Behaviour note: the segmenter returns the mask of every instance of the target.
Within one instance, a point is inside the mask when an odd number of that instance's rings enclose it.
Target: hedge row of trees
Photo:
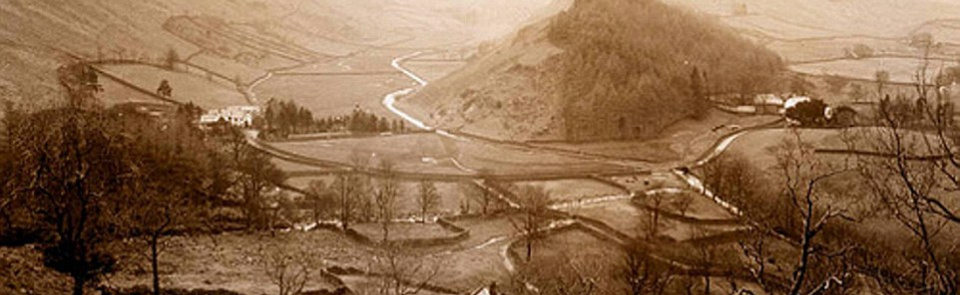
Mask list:
[[[773,81],[785,66],[777,55],[738,36],[712,21],[652,0],[616,0],[612,1],[576,1],[575,6],[555,18],[549,28],[549,40],[565,50],[546,73],[559,75],[567,139],[576,140],[622,138],[649,138],[666,126],[680,119],[702,115],[709,106],[702,98],[703,93],[736,93],[749,96],[770,91],[773,87]]]
[[[264,113],[264,122],[262,128],[265,133],[281,137],[286,137],[290,135],[326,132],[346,131],[360,133],[399,132],[407,131],[405,121],[398,119],[392,120],[358,109],[347,115],[316,119],[311,111],[291,101],[284,101],[272,98],[267,104]]]

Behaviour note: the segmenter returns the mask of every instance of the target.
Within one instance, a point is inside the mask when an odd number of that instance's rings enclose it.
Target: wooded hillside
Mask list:
[[[566,138],[573,141],[603,139],[649,138],[677,120],[697,115],[703,108],[702,96],[708,93],[735,93],[748,95],[767,91],[783,65],[777,55],[740,37],[713,21],[653,0],[578,0],[572,9],[558,15],[549,26],[548,35],[550,42],[563,49],[564,53],[553,57],[548,65],[557,71],[543,71],[549,75],[560,75],[559,93]]]

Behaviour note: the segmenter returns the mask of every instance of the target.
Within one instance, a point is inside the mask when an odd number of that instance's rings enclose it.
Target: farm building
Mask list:
[[[755,110],[757,114],[779,114],[784,105],[784,100],[778,96],[773,94],[762,94],[755,96],[754,101]]]
[[[200,117],[199,123],[202,125],[216,124],[222,121],[234,126],[243,127],[248,127],[252,125],[254,117],[260,113],[260,107],[254,106],[231,106],[224,109],[211,110]]]

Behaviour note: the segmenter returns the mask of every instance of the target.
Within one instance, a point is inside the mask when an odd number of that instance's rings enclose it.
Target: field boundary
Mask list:
[[[818,148],[813,151],[819,154],[848,155],[887,158],[896,158],[901,156],[895,154],[871,151],[844,149],[828,149]],[[940,155],[918,156],[903,155],[903,159],[910,161],[934,161],[948,159],[954,156],[952,155]]]
[[[139,86],[129,82],[106,71],[102,69],[97,65],[93,64],[88,64],[90,67],[92,69],[101,75],[135,91],[153,98],[167,103],[171,103],[178,106],[186,104],[185,103],[161,96],[151,91],[144,89]]]
[[[678,214],[661,209],[655,208],[640,202],[638,198],[635,198],[630,201],[631,205],[637,208],[645,211],[656,212],[663,217],[681,222],[683,223],[699,225],[734,225],[743,224],[743,222],[736,218],[730,219],[702,219]]]

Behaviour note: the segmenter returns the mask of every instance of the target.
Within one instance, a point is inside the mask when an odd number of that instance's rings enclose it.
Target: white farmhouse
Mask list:
[[[199,123],[202,125],[206,125],[215,124],[222,121],[234,126],[243,127],[247,127],[252,126],[255,115],[256,117],[260,112],[260,107],[256,106],[230,106],[226,108],[211,110],[200,117]]]

